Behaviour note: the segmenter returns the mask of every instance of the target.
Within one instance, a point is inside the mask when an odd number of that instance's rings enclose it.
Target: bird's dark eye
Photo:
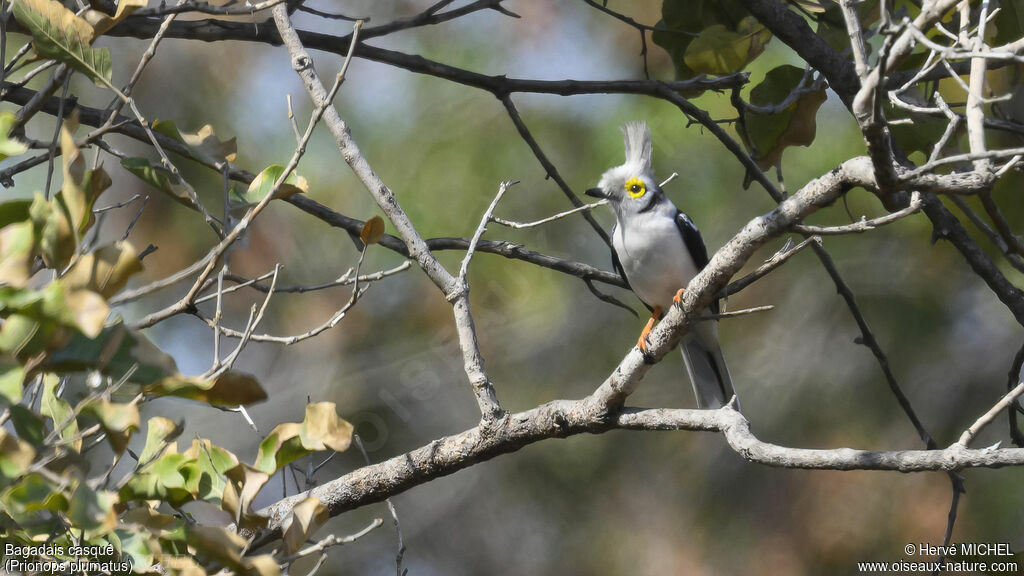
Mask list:
[[[637,184],[633,184],[630,188],[630,192],[636,193],[640,191],[641,190],[641,186]]]

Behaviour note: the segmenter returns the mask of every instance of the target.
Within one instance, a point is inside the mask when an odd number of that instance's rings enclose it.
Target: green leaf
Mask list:
[[[244,195],[239,195],[236,200],[246,205],[253,205],[258,203],[273,190],[274,185],[284,172],[285,166],[271,165],[254,178]],[[277,192],[276,198],[284,198],[294,195],[308,192],[308,182],[293,170]]]
[[[236,372],[226,372],[212,379],[202,379],[177,375],[166,378],[147,388],[147,392],[157,396],[172,396],[200,401],[214,406],[231,407],[259,402],[267,399],[267,395],[258,382],[252,375]]]
[[[115,510],[115,505],[118,501],[116,494],[108,491],[97,491],[89,488],[85,482],[81,482],[75,490],[70,502],[70,508],[67,515],[72,527],[84,530],[86,540],[112,532],[117,524],[117,516]]]
[[[745,49],[750,59],[744,58],[746,64],[760,53],[770,36],[759,28],[752,27],[757,23],[743,5],[736,0],[664,0],[662,4],[662,20],[657,23],[652,34],[653,42],[668,52],[675,68],[676,79],[683,80],[694,77],[700,72],[691,68],[686,59],[696,60],[703,69],[716,67],[716,44],[720,43],[732,53],[741,52]],[[734,68],[738,59],[723,56],[722,61],[729,61],[730,65],[721,68]],[[691,47],[700,36],[704,37],[700,44],[691,51]],[[717,26],[714,32],[706,31]],[[735,40],[723,44],[723,40]],[[722,30],[730,34],[723,35]]]
[[[13,224],[25,221],[29,219],[29,209],[33,200],[25,199],[19,200],[11,200],[6,202],[0,203],[0,228]],[[1,119],[4,114],[0,114]]]
[[[684,59],[687,66],[696,73],[723,75],[740,71],[750,62],[760,55],[771,38],[770,32],[753,17],[749,16],[742,21],[735,31],[723,25],[713,25],[703,30],[700,34],[687,48],[684,54]]]
[[[174,121],[164,120],[155,120],[152,125],[152,130],[182,143],[184,143],[184,140]]]
[[[109,87],[112,75],[110,54],[107,49],[93,49],[89,47],[95,31],[84,19],[78,17],[56,0],[17,0],[14,4],[13,9],[16,19],[31,32],[35,49],[40,55],[63,62],[85,75],[99,85]]]
[[[27,145],[20,141],[11,138],[10,135],[16,121],[16,115],[10,112],[2,112],[0,115],[0,161],[10,157],[22,154],[28,150]]]
[[[135,175],[154,188],[166,194],[173,200],[189,208],[197,210],[189,195],[186,185],[175,175],[165,168],[153,165],[146,158],[123,158],[121,162],[122,167]]]
[[[60,381],[56,376],[48,374],[44,376],[43,391],[40,409],[40,413],[53,421],[54,428],[58,430],[59,437],[77,452],[81,449],[82,441],[79,435],[79,426],[73,410],[68,402],[56,395],[56,388]]]
[[[0,329],[0,351],[16,357],[20,360],[26,361],[54,345],[58,345],[64,341],[64,332],[53,321],[42,321],[27,315],[17,313],[9,316]]]
[[[993,19],[995,32],[992,36],[990,44],[994,47],[1013,42],[1024,37],[1024,6],[1013,0],[1003,0],[999,2],[999,11]]]
[[[53,512],[67,510],[68,502],[61,490],[54,487],[38,474],[30,473],[21,478],[18,482],[6,490],[0,497],[0,502],[3,502],[6,512],[10,513],[14,519],[20,523],[24,523],[32,520],[32,516],[35,512],[46,510]]]
[[[268,474],[272,474],[292,462],[307,455],[311,452],[302,446],[301,433],[301,425],[296,423],[281,423],[260,443],[255,467]]]
[[[6,486],[11,480],[18,477],[25,472],[32,463],[35,457],[35,451],[30,444],[9,433],[0,426],[0,487]]]
[[[36,413],[22,405],[18,404],[9,407],[11,420],[17,433],[20,438],[28,442],[34,447],[38,449],[43,448],[44,440],[44,421]]]
[[[220,505],[226,482],[226,471],[239,464],[239,459],[225,449],[212,445],[209,440],[194,440],[190,448],[184,452],[185,455],[196,459],[199,466],[200,474],[199,487],[196,495],[198,499]]]
[[[238,459],[228,451],[214,445],[208,440],[195,439],[190,448],[184,454],[196,460],[198,465],[200,476],[197,492],[198,499],[220,506],[226,480],[226,472],[239,464]]]
[[[129,530],[119,528],[111,535],[116,535],[120,542],[120,553],[122,558],[129,559],[133,566],[145,567],[152,566],[156,560],[156,553],[160,552],[159,542],[154,539],[148,531],[135,529]],[[147,507],[134,509],[130,513],[139,510],[151,510]]]
[[[0,406],[17,404],[21,400],[23,392],[23,385],[25,377],[25,371],[20,365],[6,360],[0,360]]]
[[[142,470],[133,475],[118,494],[122,500],[162,500],[176,507],[195,500],[199,491],[200,481],[200,469],[195,458],[172,452],[163,455],[144,466]]]
[[[119,378],[134,368],[131,382],[143,385],[151,385],[177,373],[177,369],[173,358],[163,352],[141,333],[127,328],[119,321],[104,328],[98,336],[91,338],[81,334],[75,334],[65,346],[53,352],[43,365],[48,370],[60,373],[94,370],[99,370],[102,374]]]
[[[816,112],[826,98],[826,87],[824,83],[819,90],[804,93],[783,109],[771,114],[760,114],[750,111],[745,114],[745,123],[748,137],[756,152],[755,159],[763,170],[780,162],[784,149],[790,146],[808,146],[814,141],[816,130]],[[751,91],[750,102],[758,106],[776,106],[782,104],[799,85],[804,77],[804,71],[794,66],[783,65],[770,70],[763,81]]]

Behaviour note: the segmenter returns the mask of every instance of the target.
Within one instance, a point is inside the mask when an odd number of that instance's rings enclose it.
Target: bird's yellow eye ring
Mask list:
[[[646,188],[643,180],[637,177],[633,177],[626,181],[624,187],[628,194],[633,198],[641,198],[646,192]]]

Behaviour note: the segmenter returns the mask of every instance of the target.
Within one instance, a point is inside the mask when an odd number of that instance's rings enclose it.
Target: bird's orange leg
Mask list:
[[[673,298],[673,302],[678,305],[680,305],[682,301],[683,294],[685,293],[685,288],[680,288],[677,292]]]
[[[661,308],[655,305],[651,317],[642,331],[637,344],[641,351],[646,354],[648,352],[647,347],[647,337],[652,330],[655,322],[661,318],[662,314]]]

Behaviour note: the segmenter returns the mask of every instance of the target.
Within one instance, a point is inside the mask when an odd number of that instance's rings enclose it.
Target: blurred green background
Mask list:
[[[746,463],[715,434],[616,432],[543,442],[394,497],[408,550],[404,562],[410,574],[853,574],[857,560],[902,560],[905,543],[941,544],[951,492],[945,474],[785,471]],[[306,401],[334,401],[360,434],[375,462],[476,425],[479,414],[464,375],[449,305],[422,273],[415,269],[375,284],[339,327],[292,348],[251,343],[236,366],[259,376],[272,399],[251,411],[263,434],[280,421],[300,421]],[[931,243],[931,224],[921,214],[869,234],[825,239],[912,403],[940,445],[949,444],[1005,391],[1006,373],[1022,338],[1020,328],[951,246]],[[760,439],[793,447],[907,449],[921,446],[868,349],[854,343],[858,328],[819,263],[808,250],[728,303],[730,310],[772,303],[775,311],[722,321],[721,340],[747,416]],[[425,236],[470,236],[502,179],[518,179],[496,214],[525,222],[571,207],[516,133],[500,102],[487,93],[356,58],[336,102],[364,153]],[[472,303],[487,367],[505,409],[519,411],[556,398],[579,398],[594,390],[634,343],[643,321],[595,299],[578,279],[484,253],[471,266]],[[758,186],[743,190],[743,169],[718,141],[666,103],[642,96],[602,95],[566,97],[516,94],[513,98],[541,146],[578,194],[595,183],[603,170],[622,161],[621,123],[644,118],[654,130],[654,167],[662,177],[679,172],[667,193],[699,225],[712,252],[773,203]],[[238,165],[253,171],[289,160],[295,144],[286,110],[288,93],[303,126],[311,107],[283,49],[263,45],[166,40],[135,91],[143,112],[193,131],[210,122],[222,137],[238,137]],[[581,2],[507,1],[520,20],[490,11],[368,42],[484,73],[543,79],[641,79],[640,34]],[[232,254],[231,271],[251,277],[283,264],[282,284],[326,282],[354,266],[358,254],[346,235],[281,202],[258,217],[248,248]],[[216,239],[196,214],[168,201],[107,159],[116,185],[101,205],[142,193],[152,196],[131,240],[157,245],[138,284],[165,277],[199,258]],[[1007,542],[1024,550],[1024,470],[968,470],[953,541]],[[864,149],[854,121],[832,92],[818,115],[818,140],[809,148],[789,148],[784,157],[785,184],[790,191]],[[379,212],[321,126],[298,170],[311,182],[310,198],[362,220]],[[356,543],[335,549],[321,574],[393,574],[395,537],[385,505],[372,505],[336,519],[320,532],[352,533],[377,516],[387,523]],[[610,269],[609,251],[582,217],[520,232],[491,225],[486,236]],[[148,404],[148,414],[187,418],[186,445],[196,433],[250,458],[259,440],[240,417],[171,399]],[[347,288],[274,297],[261,331],[297,335],[321,323],[348,300]],[[195,318],[182,316],[148,331],[188,375],[201,373],[211,364],[212,333]],[[648,374],[630,405],[693,407],[692,393],[678,354],[672,354]],[[311,6],[385,22],[425,10],[424,2],[309,2]],[[112,38],[116,80],[127,79],[148,41]],[[178,164],[209,206],[220,206],[220,178],[183,160]],[[751,68],[752,85],[780,63],[803,64],[775,39]],[[131,320],[180,297],[183,285],[119,310]],[[226,302],[227,325],[241,329],[256,295],[240,292]],[[1012,220],[1022,213],[1019,176],[995,193]],[[854,190],[846,203],[854,218],[884,213],[871,195]],[[660,16],[660,1],[611,6],[652,25]],[[717,118],[734,118],[727,94],[706,94],[695,101]],[[326,481],[362,464],[354,449],[335,459],[319,474]],[[402,257],[374,246],[363,263],[365,272],[397,266]],[[297,27],[344,35],[350,25],[298,14]],[[672,66],[666,53],[649,44],[651,77],[671,80]],[[975,442],[982,447],[1007,438],[1004,416]],[[848,223],[847,211],[839,204],[812,218],[814,223]],[[85,104],[103,106],[97,91],[79,79],[72,87]],[[342,58],[316,53],[320,76],[332,78]],[[40,187],[45,168],[19,178],[18,194]],[[106,235],[118,236],[132,215],[130,210],[106,221]],[[277,478],[263,491],[261,506],[281,497]],[[140,155],[148,151],[134,142],[112,139],[117,147]],[[644,309],[630,293],[607,288],[638,311]],[[462,253],[441,253],[442,261],[455,270]],[[759,253],[753,267],[782,245],[781,238]],[[1004,265],[1004,272],[1019,286],[1022,278]],[[610,229],[610,211],[595,214]]]

